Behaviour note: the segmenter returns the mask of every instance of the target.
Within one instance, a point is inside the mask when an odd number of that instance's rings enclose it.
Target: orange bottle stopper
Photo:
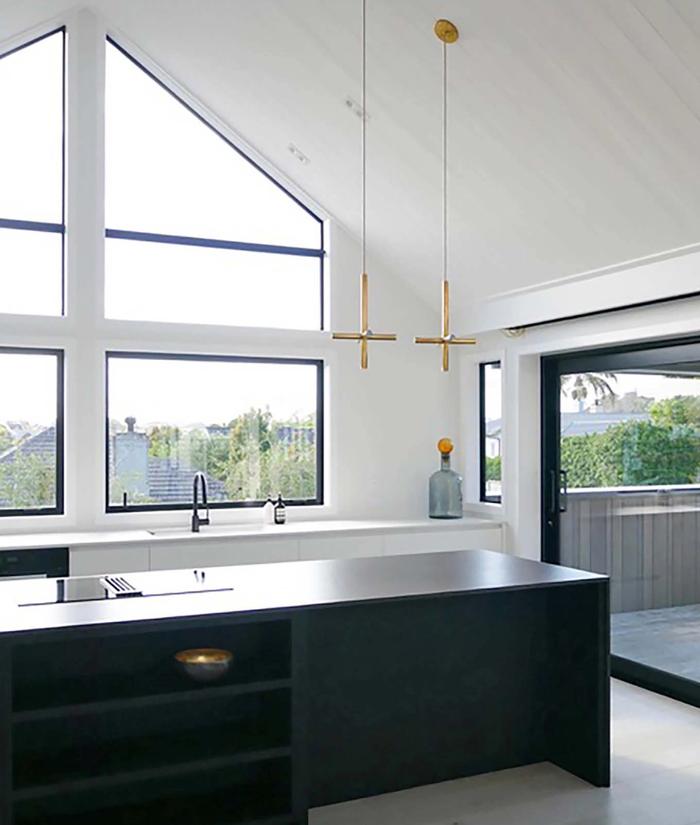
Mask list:
[[[453,442],[448,438],[441,438],[438,442],[437,446],[439,451],[443,455],[449,455],[453,451],[454,447]]]

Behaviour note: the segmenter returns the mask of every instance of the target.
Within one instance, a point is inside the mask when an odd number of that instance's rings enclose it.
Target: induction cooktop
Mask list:
[[[20,607],[77,602],[87,602],[114,599],[125,599],[205,593],[233,591],[233,584],[225,571],[188,570],[119,575],[111,574],[102,576],[49,579],[35,579],[16,583],[19,598],[17,602]]]

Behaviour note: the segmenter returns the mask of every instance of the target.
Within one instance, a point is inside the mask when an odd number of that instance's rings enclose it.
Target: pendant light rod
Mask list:
[[[434,32],[442,44],[442,268],[441,291],[441,335],[428,337],[418,336],[413,341],[418,344],[431,344],[441,346],[441,367],[443,372],[449,372],[449,349],[451,345],[472,345],[477,343],[474,338],[458,337],[450,333],[450,296],[448,274],[448,237],[448,121],[448,78],[447,45],[458,41],[459,35],[457,27],[449,20],[441,19],[435,22]]]
[[[367,193],[366,181],[367,175],[366,130],[367,119],[366,98],[366,69],[367,47],[366,24],[366,12],[367,0],[362,0],[361,35],[362,44],[361,69],[361,267],[362,273],[367,273],[366,256],[366,235]],[[362,306],[366,303],[363,299]]]
[[[361,0],[361,120],[361,261],[360,294],[360,332],[332,332],[332,338],[336,340],[352,340],[360,343],[360,369],[368,369],[368,342],[373,341],[397,341],[397,335],[393,333],[373,333],[369,326],[369,277],[367,273],[367,153],[366,149],[367,137],[366,84],[367,44],[367,0]]]
[[[447,42],[443,41],[442,45],[443,59],[443,84],[442,107],[442,248],[442,276],[443,282],[447,282],[448,278],[448,194],[447,190],[448,182],[448,139],[447,106],[447,87],[448,83],[447,68]]]

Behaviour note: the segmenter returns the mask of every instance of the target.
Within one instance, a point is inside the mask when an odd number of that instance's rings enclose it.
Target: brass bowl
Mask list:
[[[180,651],[175,654],[175,659],[181,671],[196,682],[213,682],[223,677],[229,671],[233,658],[233,654],[227,650],[212,648],[199,648]]]

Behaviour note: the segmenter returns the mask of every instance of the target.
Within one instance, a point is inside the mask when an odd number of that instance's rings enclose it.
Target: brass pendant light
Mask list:
[[[366,127],[367,120],[366,109],[366,53],[367,49],[366,26],[366,0],[362,0],[362,47],[361,90],[361,243],[362,271],[360,285],[360,332],[332,332],[332,338],[336,340],[350,340],[360,342],[360,364],[362,369],[368,369],[368,341],[397,341],[397,335],[393,333],[374,333],[369,326],[368,294],[369,284],[366,262]]]
[[[442,372],[449,372],[449,353],[451,345],[476,345],[476,339],[456,336],[450,332],[450,303],[448,273],[448,207],[447,188],[448,180],[447,163],[448,159],[447,142],[447,45],[456,42],[459,36],[458,28],[449,20],[441,19],[434,24],[434,32],[442,43],[443,57],[443,90],[442,115],[442,279],[441,335],[429,337],[415,337],[415,343],[440,345],[442,352]]]

